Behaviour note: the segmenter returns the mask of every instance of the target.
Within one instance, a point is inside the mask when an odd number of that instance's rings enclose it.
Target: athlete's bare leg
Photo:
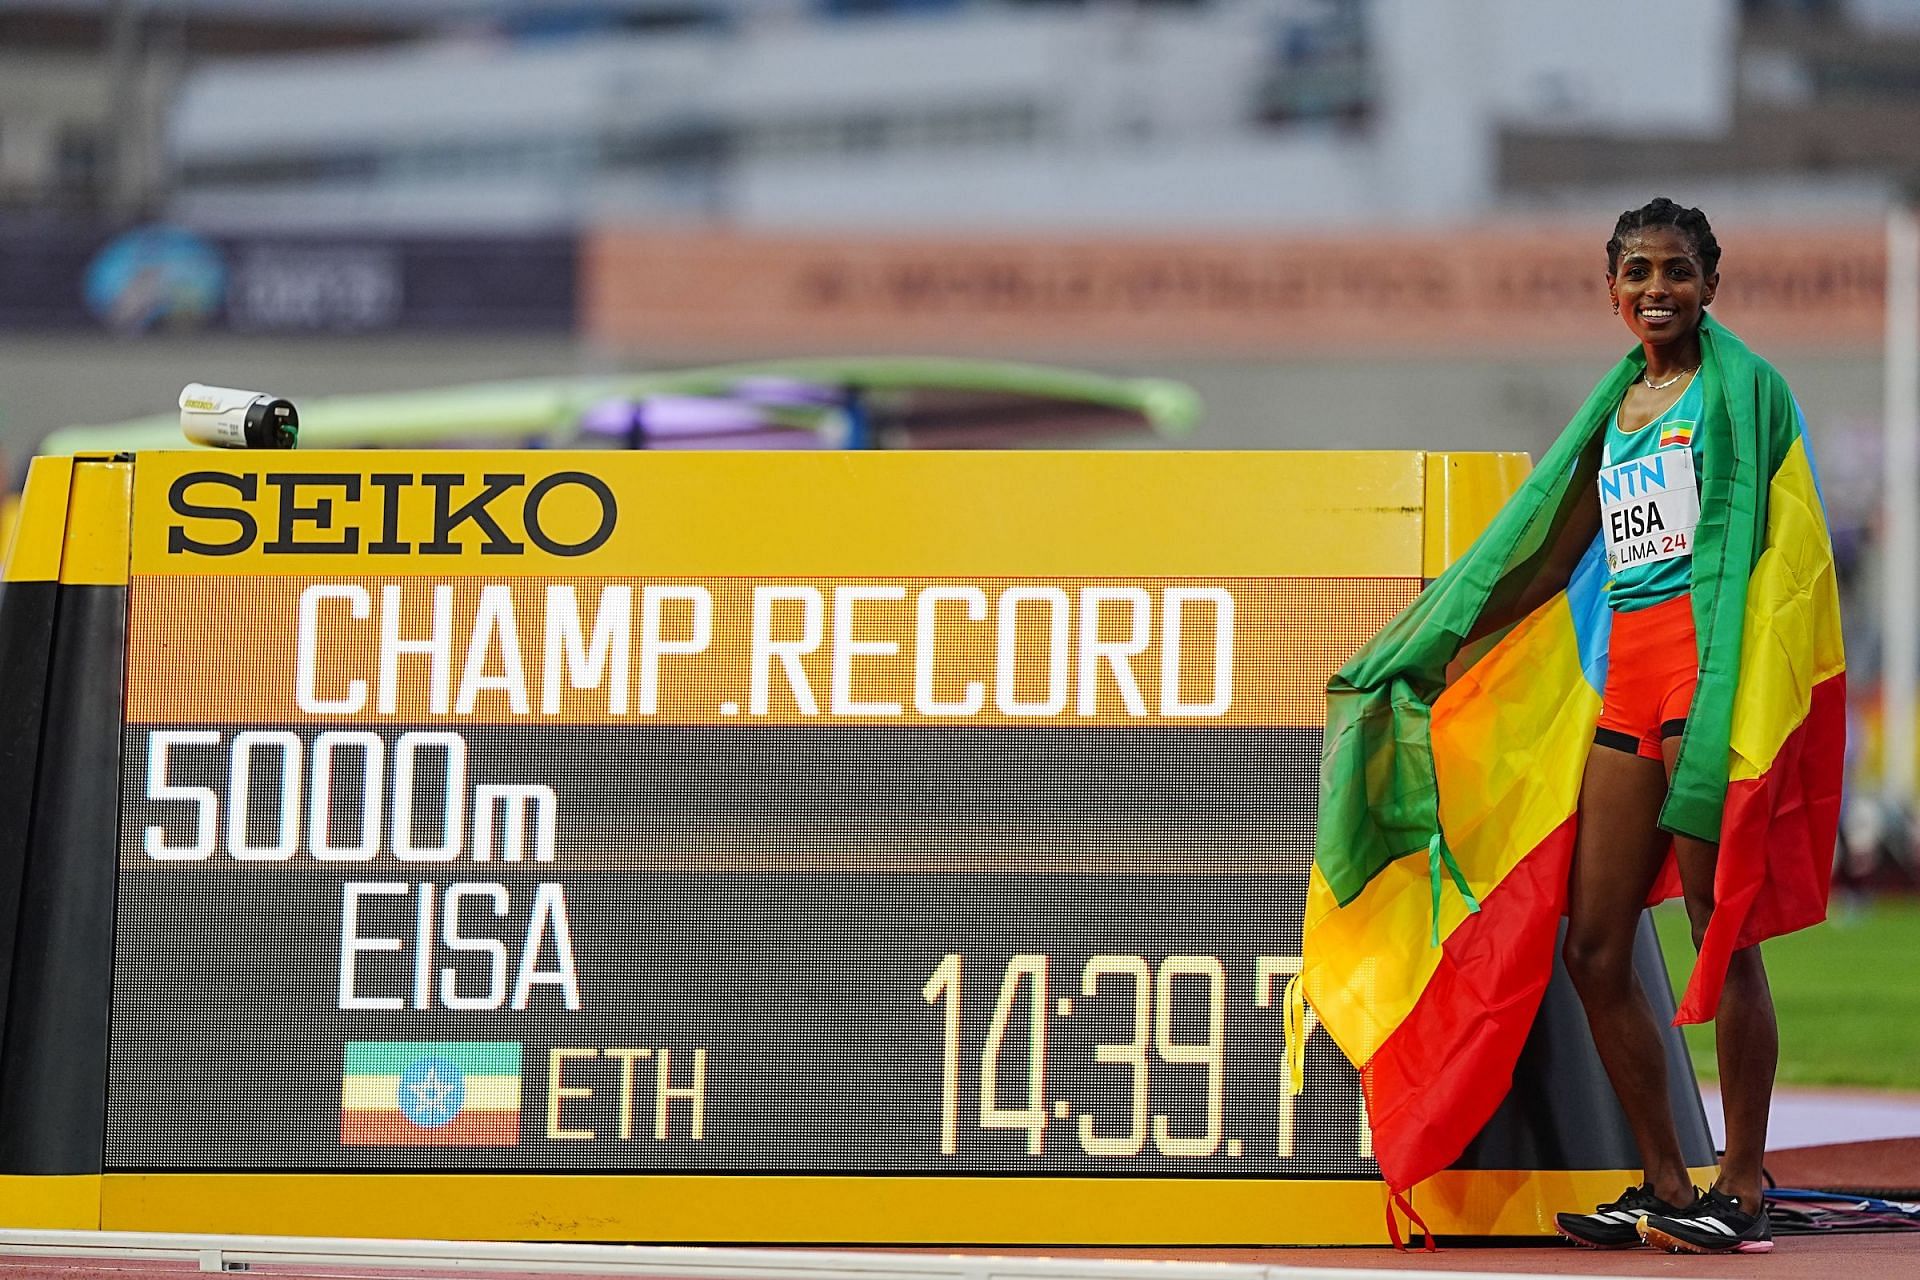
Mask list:
[[[1737,1198],[1745,1211],[1755,1212],[1763,1199],[1763,1163],[1770,1103],[1778,1057],[1778,1036],[1773,1001],[1758,944],[1733,952],[1715,1021],[1717,1054],[1727,1143],[1716,1185],[1724,1194]],[[1677,836],[1674,845],[1697,950],[1714,907],[1714,878],[1719,845]],[[1669,771],[1680,740],[1672,737],[1663,744]]]
[[[1597,744],[1590,751],[1582,789],[1576,845],[1571,872],[1565,962],[1586,1011],[1594,1042],[1641,1153],[1646,1181],[1656,1196],[1682,1208],[1694,1200],[1691,1178],[1683,1158],[1669,1102],[1663,1032],[1634,968],[1633,953],[1638,921],[1667,850],[1669,837],[1657,827],[1658,811],[1666,796],[1666,774],[1660,762]]]

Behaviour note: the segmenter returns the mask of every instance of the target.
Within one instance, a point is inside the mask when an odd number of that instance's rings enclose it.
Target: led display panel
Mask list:
[[[1374,1178],[1355,1074],[1290,995],[1311,857],[1325,678],[1420,589],[1420,531],[1403,496],[1343,484],[1302,455],[385,455],[144,455],[135,477],[107,1144],[109,1170],[677,1171]]]

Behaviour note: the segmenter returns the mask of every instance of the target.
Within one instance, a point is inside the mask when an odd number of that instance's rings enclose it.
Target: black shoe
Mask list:
[[[1649,1214],[1678,1215],[1684,1211],[1654,1195],[1647,1185],[1628,1188],[1615,1202],[1600,1205],[1591,1213],[1558,1213],[1554,1218],[1559,1233],[1578,1246],[1599,1249],[1618,1249],[1639,1247],[1642,1243],[1640,1224]]]
[[[1639,1232],[1647,1245],[1673,1253],[1717,1254],[1767,1252],[1773,1249],[1770,1219],[1763,1200],[1756,1214],[1745,1211],[1739,1201],[1716,1190],[1708,1190],[1693,1207],[1678,1215],[1651,1211],[1639,1222]]]

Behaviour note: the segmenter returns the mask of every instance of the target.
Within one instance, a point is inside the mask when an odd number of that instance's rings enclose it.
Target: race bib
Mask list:
[[[1607,542],[1609,569],[1613,574],[1638,566],[1689,556],[1700,510],[1692,449],[1683,447],[1658,451],[1648,457],[1604,467],[1599,472],[1602,529]]]

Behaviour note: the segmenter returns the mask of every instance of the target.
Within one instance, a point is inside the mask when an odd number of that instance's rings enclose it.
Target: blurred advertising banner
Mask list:
[[[1438,354],[1501,347],[1517,354],[1619,347],[1627,336],[1609,311],[1604,279],[1606,225],[1486,225],[1451,232],[1201,238],[773,236],[608,229],[588,236],[582,261],[582,325],[588,335],[612,346],[753,352],[936,348],[949,351],[1249,356],[1370,353],[1384,348]],[[1775,346],[1864,347],[1878,343],[1883,317],[1885,251],[1880,226],[1876,225],[1718,232],[1725,255],[1718,315],[1752,341]]]
[[[120,228],[57,226],[9,227],[0,223],[0,329],[103,329],[131,333],[207,329],[276,334],[410,331],[568,331],[576,319],[577,248],[571,236],[208,235],[165,224]]]

